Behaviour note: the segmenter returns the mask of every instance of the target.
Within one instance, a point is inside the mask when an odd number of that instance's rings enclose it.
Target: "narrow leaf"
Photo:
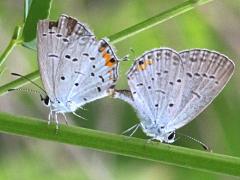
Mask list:
[[[81,146],[102,151],[120,155],[159,162],[172,165],[216,173],[220,173],[230,175],[240,176],[240,158],[234,157],[203,151],[195,150],[157,142],[149,142],[146,140],[103,132],[84,128],[74,127],[63,125],[61,124],[60,128],[56,134],[55,124],[48,126],[46,121],[33,118],[16,116],[11,115],[4,113],[0,113],[0,131],[2,132],[26,136],[63,143]]]

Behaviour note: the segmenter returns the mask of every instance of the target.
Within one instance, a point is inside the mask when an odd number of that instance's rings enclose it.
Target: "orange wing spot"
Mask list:
[[[111,54],[105,52],[103,53],[103,57],[105,60],[105,66],[107,66],[112,67],[116,62],[117,61],[113,58],[112,58]]]
[[[108,53],[103,53],[103,56],[102,56],[105,60],[105,62],[107,62],[111,59],[111,55]]]
[[[153,62],[150,58],[149,60],[146,60],[143,64],[139,64],[137,67],[137,70],[140,71],[144,70],[148,67],[146,66],[153,64]]]

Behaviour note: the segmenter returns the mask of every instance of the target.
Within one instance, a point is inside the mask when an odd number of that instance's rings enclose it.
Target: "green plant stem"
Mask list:
[[[230,175],[240,176],[240,158],[234,157],[203,151],[196,150],[165,144],[158,142],[149,142],[146,140],[103,132],[82,128],[62,125],[56,134],[55,124],[48,126],[46,121],[33,118],[15,116],[4,113],[0,113],[0,130],[1,132],[32,137],[47,140],[75,145],[83,146],[89,148],[120,155],[155,161],[178,166],[211,172],[220,173]]]
[[[109,37],[110,40],[113,44],[121,41],[127,38],[145,30],[155,26],[167,20],[192,9],[196,6],[198,5],[202,5],[211,1],[213,0],[189,0],[173,8],[159,14],[144,21],[126,29],[120,32],[110,36]],[[27,82],[21,78],[18,78],[20,79],[11,82],[0,87],[0,95],[2,95],[6,93],[8,89],[6,88],[8,87],[15,88],[20,87],[30,82]],[[34,80],[38,78],[40,74],[34,74],[38,72],[35,71],[27,75],[28,77],[29,75],[29,79]],[[34,75],[35,76],[31,76],[33,73]]]
[[[17,80],[13,81],[2,86],[1,85],[0,91],[0,95],[3,95],[7,93],[9,89],[15,89],[23,86],[24,85],[29,83],[29,81],[27,79],[23,78],[18,78]],[[37,80],[38,78],[39,80],[39,71],[37,71],[39,70],[35,71],[25,76],[27,78],[32,80],[33,81]]]
[[[174,17],[184,13],[192,9],[198,5],[202,5],[211,1],[213,0],[189,0],[185,2],[168,10],[154,16],[146,20],[128,28],[113,35],[109,36],[109,38],[112,43],[116,43],[128,38],[136,34],[153,27]]]
[[[8,56],[17,44],[21,43],[21,40],[18,38],[20,38],[21,30],[22,30],[21,26],[16,26],[11,40],[10,41],[8,45],[2,54],[1,53],[0,60],[0,69],[2,69],[2,67],[6,60]]]

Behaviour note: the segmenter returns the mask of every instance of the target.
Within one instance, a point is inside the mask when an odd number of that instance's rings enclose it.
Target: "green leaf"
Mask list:
[[[52,0],[32,0],[31,6],[29,10],[28,15],[26,19],[26,21],[24,25],[22,36],[23,41],[23,45],[27,47],[32,49],[36,49],[36,43],[34,42],[36,38],[36,36],[37,24],[39,20],[48,18],[50,11]],[[27,11],[27,9],[24,10]],[[25,13],[26,15],[26,12]]]
[[[31,6],[32,0],[25,0],[24,3],[24,22],[25,22],[29,12],[29,10]]]
[[[77,127],[74,127],[61,124],[60,129],[56,132],[55,124],[48,126],[46,121],[33,118],[16,116],[11,115],[4,113],[0,113],[0,130],[1,132],[14,134],[58,142],[81,146],[102,151],[120,155],[159,162],[172,165],[205,171],[230,175],[240,176],[240,158],[217,154],[215,153],[190,149],[162,143],[158,142],[151,142],[141,139],[112,134],[104,132]]]

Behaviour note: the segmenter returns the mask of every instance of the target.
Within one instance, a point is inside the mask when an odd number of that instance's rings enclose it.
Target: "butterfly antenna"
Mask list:
[[[8,89],[9,92],[17,90],[18,91],[22,91],[31,93],[40,94],[40,96],[42,96],[40,92],[36,90],[28,89],[18,88],[16,89]]]
[[[175,133],[181,136],[189,139],[199,144],[203,147],[203,149],[207,151],[212,152],[212,150],[205,144],[199,140],[196,139],[192,137],[185,134],[179,133]]]
[[[130,48],[129,50],[130,52],[122,58],[119,60],[124,61],[129,61],[130,58],[128,57],[133,56],[132,60],[133,59],[135,59],[135,50],[134,52],[133,48]]]
[[[25,76],[21,75],[17,73],[10,73],[15,76],[21,77],[27,80],[33,84],[40,89],[47,95],[46,91],[40,86],[34,82],[30,79]]]

